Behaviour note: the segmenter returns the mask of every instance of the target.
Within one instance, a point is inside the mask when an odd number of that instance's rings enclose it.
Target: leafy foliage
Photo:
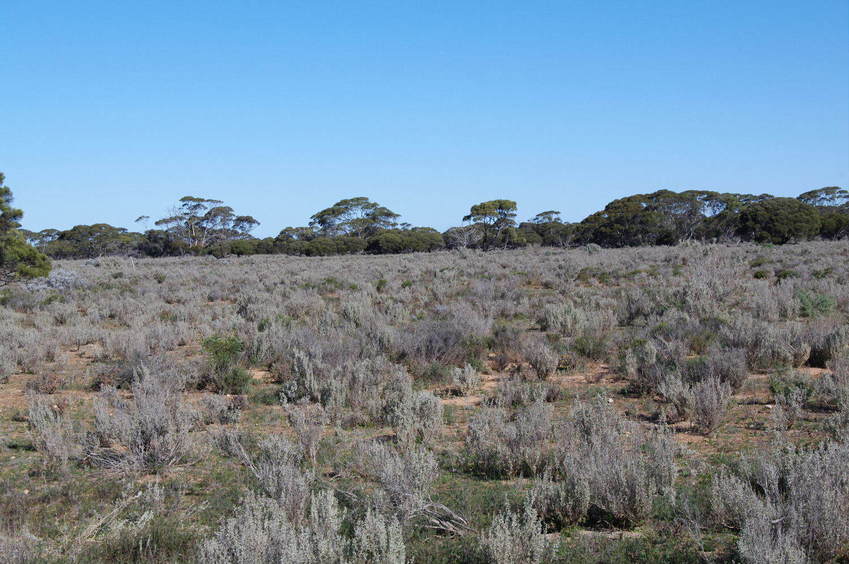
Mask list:
[[[5,185],[5,175],[0,171],[0,286],[23,279],[45,276],[50,272],[50,262],[45,255],[28,244],[19,230],[20,226],[19,220],[23,217],[23,211],[12,207],[13,196],[10,188]]]

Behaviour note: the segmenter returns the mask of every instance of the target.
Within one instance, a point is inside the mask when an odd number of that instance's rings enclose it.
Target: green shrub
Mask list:
[[[801,395],[803,402],[807,402],[814,392],[815,388],[813,381],[810,377],[798,372],[791,372],[793,373],[775,375],[771,376],[769,382],[769,387],[772,394],[777,398],[789,399],[794,396]]]
[[[800,313],[802,317],[815,317],[828,314],[835,309],[836,305],[835,299],[827,295],[801,290],[797,292],[797,298],[800,303]]]
[[[775,272],[776,278],[780,281],[791,278],[796,278],[800,275],[797,271],[790,269],[782,269]]]
[[[608,346],[607,338],[589,334],[585,334],[576,338],[573,345],[575,351],[582,356],[592,360],[603,360],[607,354]]]
[[[203,343],[203,349],[209,357],[210,373],[207,381],[216,392],[227,394],[242,394],[246,392],[251,380],[250,374],[242,367],[238,365],[245,345],[235,336],[216,336],[205,339]]]
[[[241,367],[234,367],[229,370],[216,376],[213,380],[215,391],[222,394],[243,394],[247,392],[250,386],[251,381],[251,377],[247,370]]]

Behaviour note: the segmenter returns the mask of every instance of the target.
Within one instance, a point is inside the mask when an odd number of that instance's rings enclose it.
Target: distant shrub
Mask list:
[[[302,512],[292,516],[274,500],[249,494],[244,500],[234,516],[222,524],[213,537],[201,545],[198,560],[215,564],[270,564],[284,562],[295,562],[307,564],[319,564],[327,562],[341,562],[345,560],[347,543],[341,532],[344,515],[333,495],[328,492],[320,492],[312,496]]]
[[[244,401],[243,396],[225,397],[218,395],[208,395],[203,398],[202,406],[203,408],[203,419],[205,424],[228,424],[235,423],[239,420]]]
[[[790,269],[782,269],[775,272],[775,275],[778,280],[781,281],[792,278],[796,278],[800,275],[797,271]]]
[[[835,359],[844,354],[849,354],[849,325],[844,324],[828,334],[812,347],[810,358],[810,364],[814,366],[825,367],[830,360]]]
[[[620,357],[619,371],[629,380],[629,387],[631,391],[641,394],[651,394],[656,392],[669,373],[678,371],[683,362],[685,352],[683,344],[677,341],[639,340],[627,347]]]
[[[672,373],[667,375],[663,382],[658,387],[659,394],[672,404],[675,412],[671,414],[667,413],[667,418],[673,422],[690,418],[695,401],[694,393],[691,385],[685,382],[679,373]]]
[[[733,390],[739,390],[746,381],[748,374],[746,358],[746,353],[744,349],[726,349],[716,345],[712,345],[703,357],[698,357],[688,362],[684,370],[687,381],[692,382],[699,382],[711,378],[716,378],[721,382],[729,384]]]
[[[772,375],[769,380],[769,389],[776,398],[780,397],[786,401],[793,396],[797,396],[802,404],[808,403],[815,390],[815,385],[812,379],[803,373],[794,371],[787,373]]]
[[[568,527],[580,522],[586,516],[590,506],[591,491],[589,482],[582,473],[565,472],[555,481],[548,472],[540,478],[536,478],[528,495],[528,499],[538,514],[550,528],[558,530]]]
[[[302,451],[314,468],[317,463],[317,455],[323,432],[323,425],[327,422],[325,413],[321,406],[316,406],[318,409],[298,408],[286,406],[287,417],[299,441]]]
[[[542,331],[556,331],[568,334],[572,334],[585,325],[586,321],[586,316],[585,312],[577,308],[569,302],[563,302],[565,303],[545,304],[537,317],[537,321]]]
[[[499,382],[496,395],[488,399],[486,403],[494,406],[506,408],[526,407],[537,402],[551,402],[560,400],[563,396],[563,390],[558,384],[551,382],[541,382],[533,381],[529,382],[518,376],[514,376],[510,378],[503,379]]]
[[[27,383],[26,388],[38,394],[53,394],[63,385],[63,381],[61,377],[52,373],[43,372]]]
[[[539,379],[545,379],[554,373],[557,369],[559,362],[559,357],[543,340],[535,339],[525,339],[520,342],[521,353],[526,360],[530,365]]]
[[[821,377],[816,383],[816,395],[828,406],[832,408],[839,408],[844,407],[849,408],[849,353],[844,353],[840,356],[829,363],[829,372]]]
[[[399,523],[393,518],[388,518],[377,512],[368,509],[363,519],[354,525],[354,536],[351,548],[351,561],[357,564],[366,564],[374,562],[379,562],[389,564],[404,564],[406,560],[406,551],[402,529]]]
[[[69,270],[61,268],[54,268],[48,276],[34,279],[25,283],[25,287],[31,291],[59,290],[64,291],[80,288],[84,288],[88,285],[87,281],[82,278],[79,273]]]
[[[593,360],[604,360],[608,351],[608,342],[607,337],[589,334],[584,334],[575,338],[573,345],[574,351],[586,358]]]
[[[374,442],[370,442],[362,447],[358,454],[358,465],[363,474],[377,482],[378,491],[373,494],[372,501],[383,513],[395,515],[402,524],[412,519],[424,516],[427,509],[431,504],[430,490],[439,473],[437,461],[430,451],[420,446],[398,448]]]
[[[5,350],[0,349],[0,384],[6,383],[11,375],[13,374],[16,368],[16,363]]]

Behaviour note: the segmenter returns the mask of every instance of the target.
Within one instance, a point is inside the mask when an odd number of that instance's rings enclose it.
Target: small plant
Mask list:
[[[225,397],[211,394],[203,398],[203,418],[205,424],[229,424],[238,422],[244,402],[244,396]]]
[[[463,396],[468,396],[480,387],[481,379],[479,373],[469,364],[465,364],[464,368],[453,367],[451,370],[451,378],[453,387]]]
[[[509,510],[503,512],[494,519],[489,529],[484,533],[481,542],[490,561],[496,564],[536,564],[544,561],[552,552],[555,547],[551,545],[544,533],[543,525],[531,503],[526,502],[521,513],[515,513]]]
[[[241,340],[234,336],[214,336],[203,340],[203,348],[209,358],[210,375],[208,380],[215,392],[225,394],[243,394],[247,392],[251,379],[250,374],[242,367],[237,365],[244,350],[244,345]]]
[[[139,471],[158,473],[169,467],[183,462],[193,453],[195,445],[190,433],[196,419],[196,412],[184,402],[180,380],[175,374],[153,373],[143,368],[132,384],[132,399],[127,401],[120,397],[116,389],[105,385],[95,403],[95,419],[96,441],[87,444],[87,459],[92,463],[129,472]]]
[[[52,373],[41,373],[27,383],[26,388],[38,394],[53,394],[62,386],[63,382],[61,377]]]
[[[808,376],[800,372],[793,372],[770,376],[769,385],[770,390],[776,399],[781,398],[786,402],[794,401],[799,402],[803,405],[809,401],[815,390],[815,386],[813,380]]]
[[[775,276],[779,281],[783,281],[792,278],[796,278],[800,275],[797,271],[790,269],[783,269],[776,271]]]
[[[539,379],[544,380],[553,374],[557,369],[559,362],[559,357],[544,340],[529,339],[522,342],[522,354],[530,365]]]
[[[28,397],[29,406],[28,421],[34,447],[44,455],[44,468],[49,471],[63,473],[67,472],[69,460],[80,455],[79,437],[75,431],[68,416],[65,412],[65,405],[50,397],[29,392]]]
[[[770,262],[771,262],[768,258],[763,256],[759,256],[749,262],[749,265],[754,268],[762,266]]]
[[[693,422],[697,428],[706,434],[710,434],[718,428],[723,422],[727,412],[731,398],[732,390],[730,385],[715,377],[710,377],[705,380],[694,385],[692,389],[693,397],[693,406],[692,410]]]
[[[803,317],[811,318],[829,314],[836,308],[836,302],[834,298],[828,295],[805,291],[799,291],[796,296],[800,304],[800,315]]]

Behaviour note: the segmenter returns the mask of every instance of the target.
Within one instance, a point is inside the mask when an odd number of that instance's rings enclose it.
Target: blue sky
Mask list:
[[[344,197],[366,195],[399,213],[410,223],[444,228],[459,223],[471,204],[500,197],[518,200],[521,220],[547,209],[560,209],[567,220],[579,220],[616,197],[659,189],[696,189],[789,195],[828,185],[849,186],[849,4],[846,0],[780,1],[659,1],[384,2],[180,1],[118,2],[3,0],[0,4],[0,165],[25,215],[24,227],[35,230],[98,222],[130,227],[139,214],[161,217],[183,194],[216,197],[263,222],[256,235],[273,235],[286,225],[305,225],[312,213]]]

